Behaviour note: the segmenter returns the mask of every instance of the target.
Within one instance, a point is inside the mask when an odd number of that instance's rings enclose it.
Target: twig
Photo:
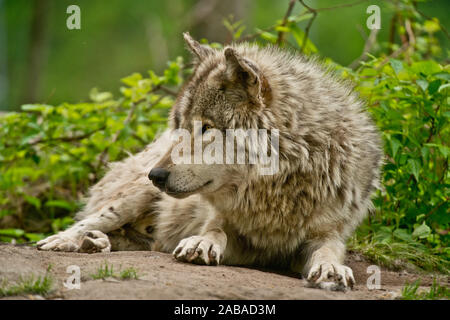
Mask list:
[[[408,42],[412,45],[414,46],[416,42],[414,32],[413,32],[411,23],[409,19],[406,19],[405,22],[405,28],[407,32],[408,36]]]
[[[290,0],[288,8],[280,26],[282,27],[286,26],[286,25],[294,7],[296,0]],[[280,30],[278,33],[277,41],[277,45],[280,46],[284,41],[284,31]]]
[[[368,37],[366,34],[364,29],[361,24],[357,24],[356,27],[357,31],[359,32],[361,36],[364,40],[365,41],[367,41]]]
[[[405,29],[407,30],[408,36],[408,40],[405,41],[401,47],[392,53],[388,56],[381,62],[379,66],[376,67],[377,70],[381,69],[384,65],[388,63],[391,58],[395,58],[399,56],[399,55],[407,50],[412,46],[415,44],[415,38],[409,20],[405,20]]]
[[[259,36],[264,32],[274,31],[273,30],[278,26],[277,24],[263,29],[260,29],[260,31],[250,34],[247,35],[238,39],[236,42],[238,43],[251,40]]]
[[[158,85],[158,89],[152,91],[160,90],[163,91],[168,94],[173,96],[177,96],[178,93],[175,91],[164,86],[160,85],[159,87]]]
[[[345,4],[329,7],[314,9],[305,4],[303,0],[299,0],[304,7],[307,8],[307,12],[312,13],[313,17],[309,20],[308,25],[305,32],[305,36],[302,47],[305,47],[307,37],[312,24],[318,12],[336,9],[345,7],[349,7],[360,4],[369,0],[361,0],[351,3]],[[247,35],[238,39],[236,42],[242,42],[252,40],[260,35],[264,32],[269,32],[274,30],[280,24],[276,24],[266,28],[261,29],[257,32]],[[287,20],[292,10],[290,8],[294,1],[290,1],[289,4],[288,10],[281,26],[287,25]],[[278,33],[277,44],[281,43],[284,39],[284,35],[281,35],[281,41],[279,35],[284,33],[279,31]]]
[[[352,69],[356,68],[360,63],[367,60],[367,53],[369,53],[376,42],[376,38],[379,31],[379,29],[372,29],[369,36],[366,40],[363,50],[361,55],[351,63],[348,67]]]
[[[299,0],[302,5],[310,12],[314,15],[312,17],[308,22],[308,24],[305,30],[301,48],[300,51],[303,52],[306,45],[307,40],[309,35],[310,29],[314,21],[317,16],[317,10],[312,8],[305,4],[304,0]]]
[[[433,208],[433,209],[426,214],[424,218],[425,219],[426,219],[439,209],[441,206],[447,203],[448,203],[449,199],[450,198],[446,197],[446,200],[442,202],[438,205],[434,207]]]
[[[406,43],[401,46],[403,47],[401,47],[385,58],[376,68],[377,70],[381,69],[384,65],[388,63],[391,58],[395,58],[397,57],[409,47],[409,43]]]
[[[314,9],[316,12],[332,10],[340,8],[349,7],[350,7],[366,2],[370,0],[360,0],[352,3],[351,3],[334,6],[330,7],[320,8]],[[303,3],[302,4],[306,6],[303,2],[302,0],[299,1]]]
[[[405,57],[408,62],[408,64],[411,64],[410,53],[414,48],[416,42],[415,38],[410,21],[411,20],[407,19],[405,21],[405,28],[407,32],[409,45],[406,51],[405,52]]]
[[[332,10],[340,8],[349,7],[357,5],[367,1],[369,0],[361,0],[351,3],[334,6],[330,7],[320,8],[316,9],[312,8],[305,3],[304,0],[299,0],[300,2],[308,11],[309,12],[313,14],[312,18],[309,21],[307,26],[306,26],[303,39],[302,44],[301,52],[303,52],[306,45],[307,39],[308,39],[310,30],[313,23],[319,12],[324,11]]]
[[[29,142],[29,145],[34,145],[42,143],[47,143],[57,141],[66,142],[70,142],[80,140],[87,138],[93,134],[106,128],[104,124],[103,126],[97,129],[96,129],[84,134],[75,136],[55,137],[56,138],[43,139],[39,138],[33,141]]]

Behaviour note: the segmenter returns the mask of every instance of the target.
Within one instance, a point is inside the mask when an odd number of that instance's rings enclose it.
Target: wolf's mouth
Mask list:
[[[206,183],[199,187],[193,190],[187,191],[172,191],[167,189],[167,185],[165,189],[166,190],[161,190],[163,191],[170,196],[175,198],[180,199],[185,198],[191,195],[201,192],[202,190],[213,182],[213,180],[208,180]]]

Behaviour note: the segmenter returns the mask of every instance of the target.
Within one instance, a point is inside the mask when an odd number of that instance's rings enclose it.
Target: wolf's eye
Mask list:
[[[208,124],[204,124],[206,125],[203,125],[202,130],[202,134],[203,134],[208,130],[212,129],[212,126]]]
[[[212,129],[212,126],[208,124],[204,124],[206,125],[203,125],[202,130],[202,134],[206,132],[208,130]]]

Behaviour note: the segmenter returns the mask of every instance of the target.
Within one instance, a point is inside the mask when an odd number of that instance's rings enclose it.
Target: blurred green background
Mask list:
[[[93,86],[105,91],[118,92],[119,79],[133,72],[145,72],[151,68],[158,72],[166,68],[166,61],[180,55],[186,56],[181,35],[182,31],[190,31],[193,36],[219,42],[229,41],[226,29],[223,25],[223,19],[233,15],[235,21],[243,20],[247,28],[244,33],[253,33],[256,26],[261,28],[273,25],[275,20],[284,16],[289,0],[231,0],[227,1],[211,0],[173,0],[169,1],[151,0],[143,1],[105,0],[0,0],[0,110],[18,110],[21,104],[39,102],[58,105],[61,101],[79,102],[87,100],[89,91]],[[310,35],[322,55],[330,57],[340,64],[348,65],[361,54],[368,31],[366,24],[367,16],[366,9],[369,4],[379,4],[382,14],[381,29],[378,35],[378,44],[387,40],[392,10],[388,10],[392,2],[375,0],[350,7],[321,12],[314,23]],[[424,4],[418,2],[419,7],[425,14],[438,18],[445,27],[449,29],[450,0],[435,0]],[[81,30],[68,30],[66,26],[67,6],[77,4],[81,9]],[[307,4],[314,8],[327,7],[355,2],[355,0],[338,1],[328,0],[306,0]],[[442,40],[444,54],[448,56],[449,42]],[[294,14],[304,9],[296,4]]]

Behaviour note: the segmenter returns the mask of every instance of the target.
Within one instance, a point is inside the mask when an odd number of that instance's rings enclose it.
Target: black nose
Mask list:
[[[153,183],[153,184],[159,188],[165,188],[165,185],[168,177],[170,173],[168,170],[161,168],[153,168],[150,172],[148,176],[149,178]]]

